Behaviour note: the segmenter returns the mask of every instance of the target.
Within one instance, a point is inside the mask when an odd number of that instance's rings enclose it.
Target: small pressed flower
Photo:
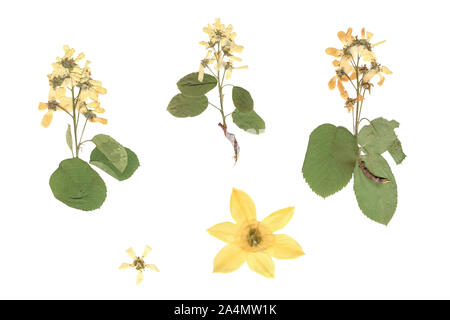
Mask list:
[[[232,121],[240,128],[246,131],[257,134],[262,133],[265,128],[264,120],[255,112],[251,112],[254,108],[254,104],[249,92],[243,88],[239,87],[235,84],[227,83],[232,75],[234,70],[243,69],[248,69],[247,65],[241,65],[242,59],[237,55],[243,51],[244,47],[235,43],[236,35],[233,26],[222,24],[220,19],[216,19],[213,24],[209,24],[202,29],[208,38],[198,43],[206,49],[205,56],[199,62],[198,72],[189,74],[181,79],[177,84],[182,94],[175,97],[171,100],[167,109],[174,117],[187,117],[198,116],[201,108],[190,108],[179,102],[190,95],[195,96],[203,96],[217,86],[218,101],[214,102],[208,98],[205,102],[205,105],[210,106],[220,112],[220,121],[218,125],[222,130],[226,139],[231,143],[234,153],[234,163],[236,164],[240,151],[240,147],[235,134],[231,133],[227,123],[229,118]],[[224,97],[230,93],[232,97],[235,111],[228,112],[225,108],[225,102]]]
[[[47,110],[47,111],[42,120],[41,125],[46,128],[51,124],[53,117],[53,113],[58,110],[65,110],[69,112],[70,104],[70,98],[65,96],[66,88],[59,88],[55,89],[51,88],[49,92],[49,97],[47,103],[39,103],[38,110]]]
[[[275,267],[272,257],[279,259],[291,259],[296,258],[304,254],[302,249],[298,243],[292,238],[284,234],[275,234],[273,233],[281,229],[289,222],[293,215],[294,211],[294,207],[290,207],[276,211],[261,221],[257,221],[255,205],[252,200],[245,192],[233,188],[230,204],[231,214],[236,223],[226,222],[218,224],[208,229],[209,234],[227,243],[227,244],[217,255],[214,260],[214,272],[227,273],[232,272],[239,269],[246,261],[250,269],[268,278],[273,278],[275,275]]]
[[[128,256],[132,259],[132,263],[124,263],[118,268],[122,269],[120,270],[133,268],[137,270],[138,272],[136,280],[136,284],[140,284],[143,280],[144,279],[143,272],[145,269],[149,269],[156,272],[159,272],[159,269],[153,264],[146,264],[144,260],[145,257],[150,253],[152,249],[147,245],[144,250],[143,254],[140,257],[135,254],[132,248],[129,248],[126,252]]]
[[[202,60],[201,61],[199,71],[198,79],[201,83],[203,81],[205,68],[207,67],[214,62],[214,59],[210,58],[212,51],[208,50],[206,55],[204,59]]]

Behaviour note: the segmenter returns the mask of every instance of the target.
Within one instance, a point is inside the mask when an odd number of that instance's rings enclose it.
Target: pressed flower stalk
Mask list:
[[[386,150],[390,153],[396,163],[400,164],[406,156],[403,152],[401,144],[394,130],[399,127],[399,123],[394,120],[389,121],[381,117],[371,120],[362,116],[363,106],[374,89],[374,78],[378,77],[377,85],[382,86],[385,80],[385,75],[393,74],[386,66],[379,63],[374,51],[377,46],[386,41],[372,43],[373,34],[362,29],[360,35],[353,35],[350,27],[346,32],[338,31],[338,36],[343,48],[327,48],[325,52],[335,58],[332,63],[335,68],[335,74],[328,83],[329,90],[337,88],[346,109],[352,117],[352,132],[343,127],[337,127],[331,124],[324,124],[318,127],[311,133],[302,171],[305,179],[313,191],[321,196],[326,197],[340,190],[354,177],[354,190],[358,204],[363,213],[374,221],[384,224],[388,224],[395,212],[397,205],[397,185],[389,165],[382,155]],[[363,121],[368,121],[367,125],[361,128]]]
[[[273,234],[285,226],[291,219],[294,213],[294,207],[290,207],[276,211],[259,222],[256,216],[256,208],[251,198],[244,192],[233,188],[230,204],[231,215],[236,223],[228,222],[220,223],[207,230],[213,236],[227,243],[227,244],[217,255],[214,260],[214,272],[225,273],[229,273],[239,269],[246,261],[250,269],[268,278],[273,278],[275,275],[275,266],[272,258],[283,259],[293,259],[303,255],[303,251],[301,247],[294,239],[286,234]]]
[[[90,164],[94,165],[119,180],[124,180],[130,177],[139,165],[137,157],[132,151],[124,147],[109,136],[101,134],[95,136],[89,140],[83,140],[88,123],[107,125],[107,120],[101,116],[106,110],[100,106],[99,96],[107,93],[101,82],[93,79],[89,61],[86,61],[82,67],[79,63],[86,57],[82,52],[74,58],[75,50],[66,45],[64,49],[64,57],[58,57],[52,65],[53,71],[48,77],[50,86],[48,98],[48,102],[39,104],[39,110],[46,111],[40,125],[48,129],[56,112],[70,117],[65,137],[72,157],[61,162],[59,168],[51,175],[50,184],[54,197],[71,207],[87,211],[99,208],[106,198],[106,187],[103,180],[91,167],[88,163],[79,158],[83,144],[90,142],[95,143],[95,149],[91,152]]]
[[[181,93],[177,94],[170,102],[167,109],[173,116],[181,118],[198,116],[210,106],[219,112],[221,121],[218,125],[232,145],[234,150],[234,159],[236,164],[239,156],[240,148],[235,135],[229,131],[227,120],[230,114],[234,123],[240,128],[250,133],[257,134],[262,133],[265,128],[265,122],[254,110],[254,102],[249,92],[245,89],[226,82],[231,78],[233,70],[247,69],[246,65],[240,64],[242,59],[236,55],[242,52],[243,47],[235,43],[236,34],[232,25],[226,26],[217,18],[215,22],[202,29],[208,36],[207,41],[201,41],[200,44],[205,47],[206,53],[204,57],[200,62],[199,71],[189,74],[178,81],[177,85]],[[225,108],[225,92],[228,87],[232,88],[231,94],[234,107],[234,111],[228,113]],[[217,87],[218,102],[212,102],[207,98],[206,94]]]
[[[144,249],[143,253],[140,257],[136,255],[133,249],[129,248],[126,252],[128,256],[132,259],[132,263],[122,263],[122,264],[119,268],[122,270],[133,268],[137,270],[138,271],[136,279],[136,283],[137,285],[141,283],[143,281],[144,277],[143,272],[147,269],[157,272],[159,272],[159,270],[156,265],[152,264],[146,264],[144,260],[148,254],[153,250],[147,245]]]

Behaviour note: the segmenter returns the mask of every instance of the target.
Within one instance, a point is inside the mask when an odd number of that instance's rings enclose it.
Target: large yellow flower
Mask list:
[[[293,215],[294,211],[294,207],[290,207],[276,211],[261,221],[257,221],[256,214],[256,208],[251,198],[244,192],[233,188],[230,204],[231,214],[236,223],[228,222],[220,223],[207,230],[211,235],[219,239],[228,243],[217,255],[214,260],[214,272],[227,273],[232,272],[240,268],[246,260],[250,269],[268,278],[273,278],[275,274],[275,267],[272,257],[279,259],[291,259],[296,258],[304,254],[302,249],[298,243],[292,238],[284,234],[275,234],[273,233],[281,229],[289,222]]]

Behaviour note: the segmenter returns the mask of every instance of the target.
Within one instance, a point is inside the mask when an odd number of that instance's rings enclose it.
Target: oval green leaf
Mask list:
[[[182,94],[186,96],[195,96],[195,97],[204,95],[211,90],[216,87],[217,83],[216,78],[208,74],[204,74],[203,82],[198,81],[198,72],[192,73],[187,75],[178,81],[177,85]]]
[[[349,130],[343,127],[337,127],[331,124],[323,124],[315,129],[310,136],[307,150],[302,170],[304,178],[314,192],[325,198],[339,191],[348,184],[352,176],[357,157],[357,146],[356,139]]]
[[[90,164],[94,165],[107,173],[113,177],[120,181],[126,180],[132,176],[139,166],[139,161],[135,153],[129,149],[125,148],[127,152],[128,156],[128,163],[126,169],[122,172],[116,169],[116,168],[97,147],[91,152],[90,159]]]
[[[241,113],[248,113],[254,110],[254,102],[249,92],[245,89],[241,87],[235,86],[234,86],[232,90],[232,99],[235,106],[237,110]]]
[[[180,118],[190,117],[194,117],[200,115],[204,111],[205,111],[208,105],[208,100],[206,96],[192,97],[186,96],[182,94],[178,94],[174,97],[173,97],[168,106],[167,109],[173,116]]]
[[[55,198],[66,204],[68,206],[77,209],[88,211],[94,210],[100,208],[106,198],[106,187],[104,182],[98,174],[98,173],[91,168],[88,163],[78,158],[71,158],[61,162],[57,170],[51,175],[49,183]]]
[[[122,172],[127,168],[128,156],[126,149],[120,144],[110,136],[101,134],[95,136],[92,140],[96,146],[104,155],[109,161],[119,172]]]
[[[263,119],[254,111],[247,113],[242,113],[237,110],[235,110],[232,114],[233,121],[239,128],[244,130],[250,133],[257,134],[263,133],[265,129],[265,123]]]
[[[362,160],[369,171],[376,176],[386,178],[391,182],[385,184],[377,183],[371,180],[364,175],[358,164],[355,165],[354,172],[354,190],[358,204],[362,212],[369,218],[381,224],[387,225],[393,216],[397,206],[397,187],[395,179],[387,162],[380,154],[369,154],[361,157]]]

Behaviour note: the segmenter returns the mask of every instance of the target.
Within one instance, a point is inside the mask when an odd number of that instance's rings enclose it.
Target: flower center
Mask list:
[[[138,270],[142,270],[145,269],[145,263],[143,259],[139,257],[137,257],[137,259],[133,262],[133,266]]]
[[[262,238],[261,234],[257,228],[251,228],[248,233],[247,238],[248,244],[252,247],[256,247],[261,243],[262,239]]]
[[[372,51],[371,44],[365,39],[357,39],[353,40],[351,44],[350,44],[344,48],[344,55],[353,55],[354,51],[358,51],[358,52],[363,48],[367,49],[368,51]]]
[[[76,63],[75,63],[74,59],[70,58],[64,58],[63,60],[62,58],[61,65],[65,68],[71,70],[75,67]]]

